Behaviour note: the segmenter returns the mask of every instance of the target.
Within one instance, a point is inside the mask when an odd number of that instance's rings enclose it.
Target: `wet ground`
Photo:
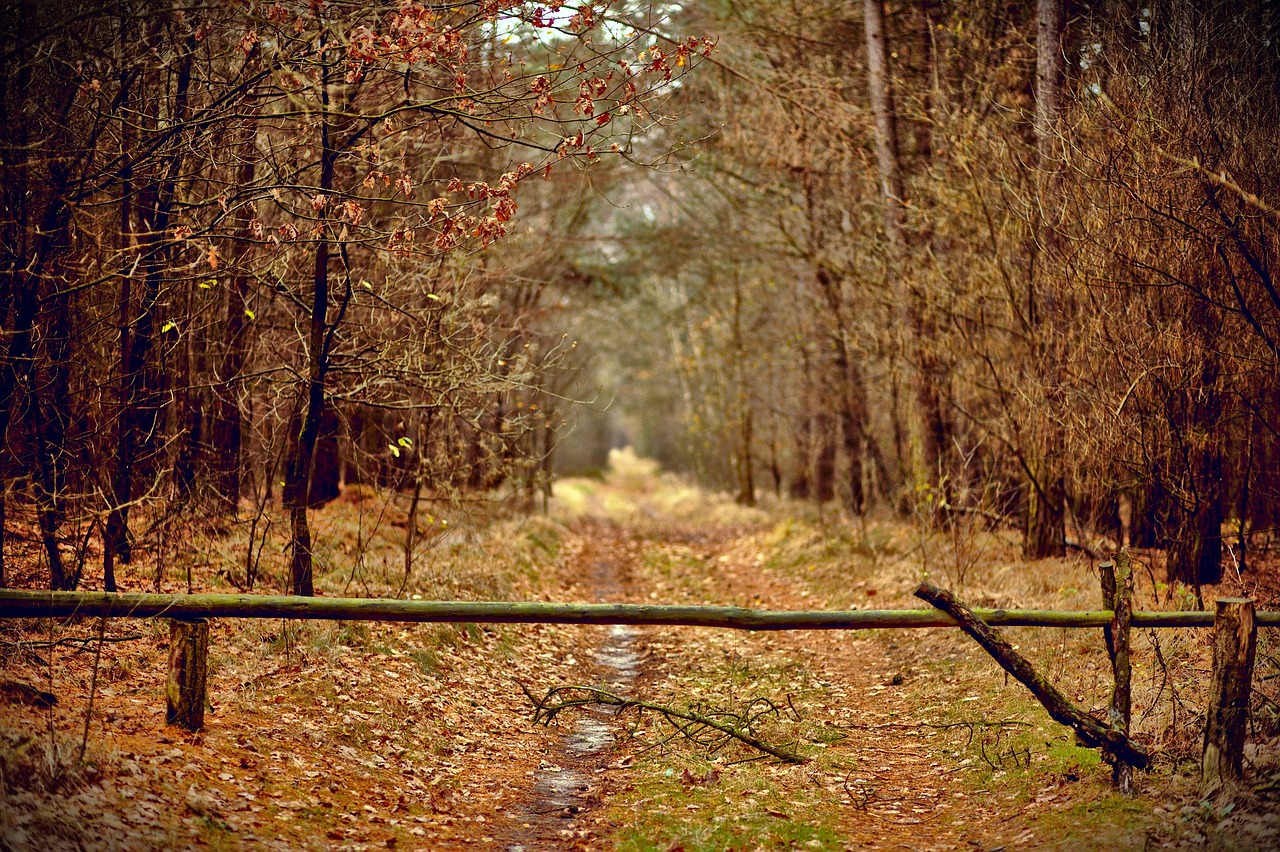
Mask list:
[[[621,727],[613,707],[580,708],[565,720],[571,727],[562,739],[559,751],[542,762],[535,774],[527,801],[517,810],[508,812],[507,816],[517,828],[505,848],[510,852],[532,852],[538,850],[563,848],[587,837],[588,831],[582,824],[582,818],[600,804],[598,777],[609,764]],[[627,696],[640,672],[642,656],[638,649],[639,631],[632,626],[615,625],[600,628],[600,642],[592,651],[592,660],[588,669],[598,686],[620,695]],[[612,558],[593,559],[590,579],[593,600],[600,601],[616,595],[624,580],[624,568]]]

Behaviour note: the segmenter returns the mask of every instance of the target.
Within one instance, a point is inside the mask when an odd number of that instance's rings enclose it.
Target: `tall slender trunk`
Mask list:
[[[1224,519],[1224,437],[1221,425],[1223,404],[1221,383],[1222,367],[1218,350],[1221,324],[1198,304],[1191,303],[1188,308],[1194,313],[1188,324],[1199,334],[1200,370],[1194,383],[1177,394],[1177,402],[1172,407],[1172,425],[1178,433],[1179,451],[1184,467],[1179,478],[1182,484],[1174,504],[1174,515],[1167,556],[1168,577],[1197,587],[1202,584],[1219,582],[1222,575],[1222,523]]]
[[[185,150],[180,146],[157,163],[157,173],[140,194],[139,212],[146,226],[138,247],[143,277],[143,287],[136,318],[131,318],[132,274],[122,275],[118,312],[121,371],[112,493],[104,537],[104,589],[115,592],[114,557],[129,563],[131,554],[128,520],[134,493],[135,468],[143,434],[156,419],[158,400],[148,385],[154,382],[147,369],[155,341],[155,313],[160,301],[169,256],[165,244],[170,225],[178,182],[185,159]],[[195,40],[190,37],[178,66],[172,120],[179,124],[187,120]],[[130,197],[133,177],[126,169],[121,206],[122,235],[127,241],[132,230]]]
[[[0,588],[6,585],[4,550],[7,488],[12,455],[9,451],[9,429],[18,404],[20,384],[32,355],[43,271],[53,252],[64,243],[70,216],[64,198],[71,174],[66,164],[56,160],[49,163],[47,176],[33,176],[30,143],[33,130],[27,105],[31,93],[34,48],[25,47],[11,57],[12,79],[8,69],[0,69],[0,138],[4,143],[0,152],[0,195],[4,212],[0,242],[0,339],[8,340],[0,359]],[[23,1],[11,10],[12,17],[4,22],[12,26],[12,43],[23,44],[36,21],[35,5]],[[68,97],[61,115],[64,120],[71,101]],[[55,121],[50,125],[55,131],[64,126]],[[33,193],[33,185],[44,191]],[[36,215],[42,200],[43,211]]]
[[[27,379],[27,395],[33,397],[35,329],[40,307],[40,291],[44,273],[54,256],[65,244],[71,214],[63,198],[68,186],[69,175],[64,164],[55,162],[49,166],[48,201],[33,242],[33,255],[26,269],[9,268],[7,286],[14,298],[12,331],[8,334],[9,344],[0,367],[0,472],[7,468],[11,458],[6,441],[23,379]],[[56,543],[57,508],[49,512],[40,492],[57,490],[52,469],[36,488],[42,509],[38,509],[44,544],[50,561],[51,584],[56,590],[67,585]],[[38,463],[47,460],[47,452],[38,448]],[[4,537],[0,534],[0,550]]]
[[[754,461],[754,411],[748,393],[746,370],[746,349],[742,326],[742,306],[743,298],[740,278],[735,274],[732,325],[732,343],[734,355],[733,377],[736,400],[738,435],[735,469],[737,474],[738,493],[735,501],[741,505],[755,506]]]
[[[813,455],[813,400],[816,395],[813,386],[814,382],[811,357],[802,343],[799,349],[802,371],[802,402],[793,428],[794,448],[794,464],[795,472],[790,482],[789,493],[793,498],[808,499],[812,494],[812,480],[811,475]]]
[[[329,211],[322,208],[320,236],[315,251],[308,345],[308,377],[302,389],[299,412],[295,420],[294,438],[285,474],[283,501],[290,514],[291,536],[290,582],[292,595],[314,596],[312,540],[308,516],[311,478],[316,447],[325,413],[326,398],[325,385],[329,364],[330,325],[328,320],[330,297],[330,242],[327,228]],[[332,190],[336,157],[335,132],[329,110],[331,63],[324,59],[322,44],[321,96],[324,113],[321,118],[321,147],[319,195],[327,201]]]
[[[828,270],[820,267],[815,276],[835,325],[832,335],[833,350],[832,355],[835,372],[840,389],[837,399],[842,446],[848,467],[848,496],[846,506],[851,514],[859,516],[865,511],[864,462],[867,431],[867,412],[865,379],[861,368],[851,356],[847,329],[844,317],[840,282]]]
[[[920,449],[916,475],[918,482],[948,489],[953,427],[951,423],[945,386],[945,368],[932,347],[936,330],[924,294],[908,268],[910,259],[905,216],[907,204],[901,165],[895,98],[892,83],[883,0],[864,0],[864,10],[869,92],[874,121],[876,153],[884,208],[884,224],[888,253],[888,278],[906,282],[905,292],[895,294],[903,311],[904,326],[911,338],[908,347],[912,361],[916,408],[915,423]]]
[[[47,380],[42,384],[36,362],[33,358],[28,383],[37,461],[35,486],[38,524],[50,572],[51,588],[55,590],[74,590],[80,581],[79,572],[68,574],[60,551],[59,530],[64,514],[64,496],[66,460],[66,436],[72,421],[69,391],[69,368],[71,333],[68,296],[55,298],[48,322],[42,330],[45,358],[49,366]]]
[[[1035,446],[1028,448],[1031,481],[1027,483],[1026,517],[1023,544],[1023,558],[1035,559],[1065,556],[1065,487],[1061,461],[1065,448],[1065,438],[1053,410],[1064,403],[1055,389],[1061,385],[1056,371],[1060,362],[1056,317],[1059,301],[1049,292],[1053,286],[1049,264],[1058,255],[1057,186],[1057,138],[1064,65],[1062,51],[1065,0],[1037,0],[1037,48],[1035,125],[1038,163],[1035,180],[1040,203],[1036,205],[1034,243],[1028,254],[1032,259],[1027,315],[1035,349],[1030,356],[1047,389],[1044,406],[1051,411],[1038,413]]]
[[[248,347],[246,313],[251,287],[250,266],[254,253],[252,226],[256,211],[246,202],[236,220],[236,228],[245,244],[233,260],[233,271],[225,297],[222,358],[218,364],[214,386],[212,422],[210,429],[211,457],[216,494],[223,511],[233,518],[237,512],[242,484],[243,413],[241,403],[242,374]],[[237,185],[242,192],[249,192],[255,181],[258,157],[255,141],[258,123],[251,117],[245,120],[239,145],[241,161],[237,173]]]
[[[1037,53],[1035,91],[1036,95],[1035,126],[1038,158],[1042,166],[1047,164],[1054,159],[1054,155],[1065,65],[1062,46],[1063,34],[1065,26],[1065,0],[1037,0]]]

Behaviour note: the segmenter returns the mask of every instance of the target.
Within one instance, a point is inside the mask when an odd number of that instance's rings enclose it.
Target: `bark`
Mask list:
[[[308,491],[308,505],[313,506],[323,505],[335,499],[340,494],[341,472],[341,461],[339,449],[340,427],[340,418],[332,403],[326,402],[315,447],[310,484]]]
[[[1048,270],[1057,254],[1056,145],[1064,71],[1062,42],[1065,23],[1064,0],[1037,0],[1037,61],[1035,83],[1035,125],[1038,165],[1036,184],[1040,201],[1035,216],[1035,244],[1029,253],[1033,260],[1028,273],[1031,283],[1027,313],[1035,340],[1040,334],[1048,336],[1037,360],[1043,369],[1055,370],[1061,361],[1055,350],[1056,318],[1044,316],[1057,303],[1053,298],[1045,299],[1047,306],[1043,311],[1037,306],[1045,289],[1052,285]],[[1065,491],[1060,461],[1065,443],[1060,426],[1051,414],[1038,417],[1042,433],[1034,452],[1033,470],[1027,488],[1027,509],[1023,549],[1024,559],[1037,559],[1065,556]],[[1063,401],[1051,390],[1046,405],[1051,408],[1061,405]],[[1043,379],[1051,389],[1059,386],[1058,376],[1050,374]]]
[[[1207,785],[1214,787],[1242,780],[1244,744],[1248,725],[1252,672],[1256,651],[1256,618],[1253,600],[1237,598],[1220,598],[1217,602],[1213,642],[1213,669],[1202,761],[1202,776]]]
[[[748,393],[747,380],[745,373],[746,350],[742,327],[742,294],[740,280],[735,275],[732,326],[732,344],[734,348],[734,365],[733,372],[736,398],[738,442],[735,462],[738,484],[737,504],[754,507],[756,501],[754,477],[754,413]]]
[[[50,587],[55,590],[73,590],[79,583],[79,571],[69,573],[61,555],[59,531],[64,515],[64,494],[67,466],[66,439],[72,420],[69,391],[70,313],[67,297],[56,298],[47,327],[42,330],[44,357],[49,366],[47,379],[42,381],[33,358],[28,383],[36,456],[35,484],[37,519],[50,572]]]
[[[907,200],[902,171],[896,110],[885,21],[883,0],[864,0],[864,18],[870,100],[874,122],[876,154],[884,209],[884,223],[888,252],[889,279],[906,281],[905,291],[894,294],[902,308],[905,329],[911,337],[910,346],[914,376],[916,432],[920,441],[920,457],[916,481],[937,486],[945,492],[950,489],[950,460],[953,426],[950,419],[945,367],[932,347],[936,331],[925,297],[910,273],[906,221]],[[943,493],[945,500],[935,501],[934,505],[950,504],[949,494]]]
[[[813,466],[813,499],[820,504],[828,502],[835,497],[834,485],[835,479],[836,445],[834,436],[837,428],[836,420],[824,411],[820,411],[812,417],[815,446]]]
[[[237,228],[245,244],[236,259],[225,301],[222,357],[217,369],[213,392],[212,424],[210,428],[211,460],[217,496],[225,512],[235,517],[241,494],[242,474],[243,414],[241,404],[241,378],[247,351],[247,309],[251,286],[249,263],[255,250],[252,244],[251,223],[256,213],[251,204],[245,204],[243,213],[238,217]],[[255,143],[256,122],[246,119],[240,141],[241,159],[236,181],[243,192],[252,186],[256,176],[258,154]]]
[[[1222,576],[1222,523],[1224,519],[1224,489],[1223,438],[1221,434],[1222,394],[1220,388],[1221,370],[1216,339],[1219,329],[1197,305],[1189,308],[1197,313],[1192,322],[1201,336],[1202,358],[1200,371],[1192,386],[1174,395],[1170,416],[1185,468],[1182,472],[1183,492],[1174,502],[1175,517],[1167,554],[1169,579],[1196,586],[1218,582]]]
[[[1112,729],[1128,736],[1131,714],[1131,690],[1132,668],[1130,658],[1130,629],[1133,612],[1134,579],[1130,557],[1126,550],[1121,550],[1113,562],[1106,562],[1099,566],[1103,595],[1103,605],[1114,612],[1112,623],[1104,628],[1104,636],[1113,672],[1114,688],[1109,711],[1109,719]],[[1115,762],[1113,769],[1113,782],[1123,795],[1132,795],[1132,767],[1123,762]]]
[[[316,447],[325,415],[326,401],[325,384],[329,366],[329,351],[334,326],[329,322],[330,300],[330,243],[326,216],[315,251],[310,310],[308,348],[308,375],[301,392],[290,455],[286,468],[282,499],[290,515],[291,541],[290,577],[292,594],[306,596],[314,595],[312,544],[307,512]],[[334,126],[328,111],[330,100],[329,86],[332,69],[329,62],[324,62],[321,72],[322,105],[326,112],[321,121],[321,148],[319,194],[328,200],[332,189],[337,152]]]
[[[1037,0],[1037,43],[1035,127],[1038,157],[1042,167],[1054,159],[1054,153],[1064,73],[1064,60],[1062,42],[1065,23],[1065,0]]]
[[[861,516],[866,508],[866,496],[864,486],[864,462],[867,439],[867,392],[863,372],[851,355],[843,308],[843,302],[840,283],[827,269],[819,268],[815,276],[822,294],[836,326],[833,332],[833,364],[840,387],[837,395],[843,451],[848,465],[848,494],[847,509],[855,516]]]
[[[114,556],[127,564],[131,558],[131,543],[128,523],[140,453],[149,435],[153,435],[160,404],[149,363],[155,343],[155,319],[168,264],[168,252],[164,245],[169,233],[177,186],[185,161],[185,150],[181,145],[156,164],[157,173],[141,193],[138,213],[143,217],[144,231],[139,235],[143,288],[136,318],[132,318],[132,274],[123,274],[118,304],[120,360],[119,404],[112,482],[112,501],[108,514],[104,536],[104,588],[115,590]],[[195,42],[192,36],[187,42],[177,70],[172,118],[179,125],[187,119]],[[122,235],[133,233],[128,191],[122,198]],[[133,180],[126,167],[124,184],[127,190]]]
[[[888,42],[885,28],[883,0],[864,0],[864,18],[870,99],[875,129],[875,146],[881,186],[881,192],[885,207],[885,231],[892,250],[900,255],[904,242],[903,228],[905,193],[901,174],[895,103],[890,75]]]
[[[167,703],[166,722],[194,732],[202,729],[207,698],[207,664],[210,627],[207,621],[198,619],[190,621],[174,620],[170,622],[170,652],[167,681]]]
[[[1057,464],[1047,461],[1041,464],[1037,481],[1030,482],[1027,489],[1026,525],[1023,542],[1023,557],[1030,560],[1064,556],[1066,551],[1065,518],[1065,490],[1063,477],[1056,472]]]

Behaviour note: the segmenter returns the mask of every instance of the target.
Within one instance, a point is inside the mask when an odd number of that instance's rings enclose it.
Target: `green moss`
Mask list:
[[[779,788],[757,772],[702,780],[713,765],[700,760],[673,767],[638,785],[624,797],[627,802],[644,802],[643,808],[615,804],[613,812],[625,826],[611,841],[615,848],[632,852],[681,848],[689,852],[700,850],[815,849],[843,849],[846,845],[839,829],[840,812],[812,795],[801,801],[787,799]],[[682,780],[687,769],[695,783]]]

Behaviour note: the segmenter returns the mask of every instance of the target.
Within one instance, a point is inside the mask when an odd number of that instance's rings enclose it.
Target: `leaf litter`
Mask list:
[[[53,694],[57,702],[0,699],[0,839],[12,849],[258,847],[279,849],[646,848],[1186,848],[1230,838],[1227,848],[1272,848],[1280,829],[1266,793],[1240,806],[1200,800],[1194,786],[1169,766],[1145,777],[1138,798],[1123,802],[1108,792],[1106,768],[1074,745],[954,631],[744,633],[690,628],[340,624],[232,621],[213,624],[208,727],[191,736],[163,724],[163,683],[167,633],[158,623],[108,622],[103,646],[85,761],[76,761],[88,698],[96,623],[5,625],[2,646],[6,695]],[[738,604],[779,608],[906,605],[921,568],[910,554],[913,531],[886,524],[863,533],[881,540],[871,558],[829,544],[849,532],[789,516],[790,509],[747,510],[633,470],[608,483],[567,482],[587,497],[556,529],[558,548],[528,548],[507,529],[496,533],[511,550],[512,595],[529,599]],[[531,725],[532,708],[516,682],[538,689],[583,682],[675,705],[713,711],[761,697],[790,712],[761,722],[760,736],[797,744],[809,761],[789,767],[731,747],[709,753],[671,736],[652,720],[601,713],[547,727]],[[1017,639],[1036,662],[1100,705],[1104,685],[1092,638],[1023,631]],[[1034,592],[972,577],[975,587],[1025,605],[1062,605],[1063,586],[1087,587],[1088,565],[1027,567],[1058,576]],[[1164,652],[1203,669],[1204,643],[1171,639]],[[1255,756],[1260,773],[1275,749],[1262,742]],[[1078,829],[1100,813],[1104,821],[1083,834]],[[466,597],[465,577],[450,579]]]

